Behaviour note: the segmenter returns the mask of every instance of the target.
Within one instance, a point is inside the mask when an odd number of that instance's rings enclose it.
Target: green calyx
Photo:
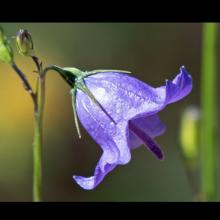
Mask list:
[[[48,70],[53,70],[59,73],[61,76],[72,88],[76,86],[78,87],[83,81],[83,79],[91,75],[107,72],[115,72],[127,74],[129,74],[132,72],[121,70],[100,70],[86,71],[82,71],[79,69],[71,67],[64,67],[64,68],[54,65],[45,68],[45,72],[50,71]],[[80,81],[81,83],[79,83]]]
[[[12,64],[13,62],[13,51],[11,47],[5,34],[4,33],[3,29],[0,26],[0,60],[5,63]]]
[[[62,78],[73,88],[74,87],[77,80],[78,79],[85,77],[85,72],[82,71],[76,68],[67,68],[69,67],[64,68],[54,65],[47,67],[44,72],[46,73],[47,71],[52,70],[53,70],[59,73]]]

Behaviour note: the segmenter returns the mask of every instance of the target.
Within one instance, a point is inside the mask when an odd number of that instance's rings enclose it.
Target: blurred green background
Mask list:
[[[199,105],[199,101],[201,62],[201,38],[202,24],[192,23],[50,23],[0,23],[8,36],[15,36],[17,31],[21,28],[27,28],[32,34],[37,55],[42,59],[45,65],[55,64],[61,66],[76,67],[83,70],[104,69],[121,69],[133,71],[134,76],[155,87],[163,85],[167,78],[172,79],[179,70],[180,65],[185,65],[187,69],[192,75],[194,82],[193,90],[191,94],[181,101],[169,106],[159,114],[162,121],[167,125],[167,132],[162,136],[157,138],[158,143],[162,146],[165,156],[165,161],[158,161],[146,148],[142,147],[132,152],[132,159],[130,163],[124,166],[118,166],[114,171],[107,175],[103,182],[93,191],[83,191],[72,179],[73,174],[88,176],[92,175],[96,164],[102,152],[86,131],[82,129],[82,140],[78,139],[74,123],[70,92],[70,88],[56,72],[51,72],[47,75],[46,86],[46,101],[44,123],[43,170],[43,201],[189,201],[193,200],[193,195],[185,173],[184,168],[179,152],[180,145],[179,140],[180,117],[184,109],[189,105]],[[0,115],[0,201],[32,201],[32,150],[33,128],[33,111],[31,99],[24,90],[20,80],[10,67],[6,64],[0,63],[0,98],[1,102]],[[34,83],[35,76],[33,72],[34,66],[30,59],[21,56],[16,53],[16,62],[25,73],[30,81]]]

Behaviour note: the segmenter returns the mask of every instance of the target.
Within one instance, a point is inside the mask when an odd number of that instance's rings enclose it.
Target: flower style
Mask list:
[[[162,151],[159,145],[155,142],[154,138],[164,133],[165,129],[165,125],[160,120],[157,114],[160,111],[167,105],[180,100],[190,93],[192,86],[192,78],[183,65],[181,68],[179,74],[175,77],[173,81],[167,80],[165,86],[154,88],[135,78],[128,74],[129,72],[117,70],[97,70],[89,72],[83,72],[74,68],[61,68],[54,65],[53,69],[57,70],[68,83],[74,87],[71,91],[76,126],[79,136],[80,134],[77,116],[83,126],[102,149],[103,152],[96,166],[93,177],[73,176],[74,180],[83,188],[87,190],[93,189],[102,181],[104,177],[118,165],[123,165],[128,163],[131,158],[131,150],[143,145],[145,146],[161,161],[164,157]]]

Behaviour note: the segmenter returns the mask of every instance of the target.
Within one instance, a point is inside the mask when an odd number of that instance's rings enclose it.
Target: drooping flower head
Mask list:
[[[61,68],[57,66],[53,66],[50,68],[58,71],[61,75],[72,87],[71,93],[75,122],[79,137],[81,137],[78,120],[78,117],[83,126],[102,149],[102,154],[96,166],[93,176],[89,177],[77,176],[73,176],[74,180],[83,188],[87,190],[93,189],[102,181],[104,177],[118,165],[127,164],[131,158],[131,150],[143,145],[148,149],[160,160],[164,158],[163,153],[159,145],[155,142],[154,138],[162,134],[165,130],[165,126],[160,120],[157,114],[160,111],[167,105],[180,100],[190,93],[192,86],[192,78],[185,68],[182,66],[179,73],[172,81],[166,80],[165,86],[154,88],[143,82],[131,76],[128,71],[114,70],[99,70],[83,72],[75,68]]]

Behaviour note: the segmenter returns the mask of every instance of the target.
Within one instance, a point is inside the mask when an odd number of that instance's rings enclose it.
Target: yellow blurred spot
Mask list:
[[[197,108],[195,107],[188,107],[184,112],[182,116],[181,123],[181,131],[180,135],[181,145],[184,156],[188,159],[194,159],[197,157],[198,151],[198,129],[199,113]]]

